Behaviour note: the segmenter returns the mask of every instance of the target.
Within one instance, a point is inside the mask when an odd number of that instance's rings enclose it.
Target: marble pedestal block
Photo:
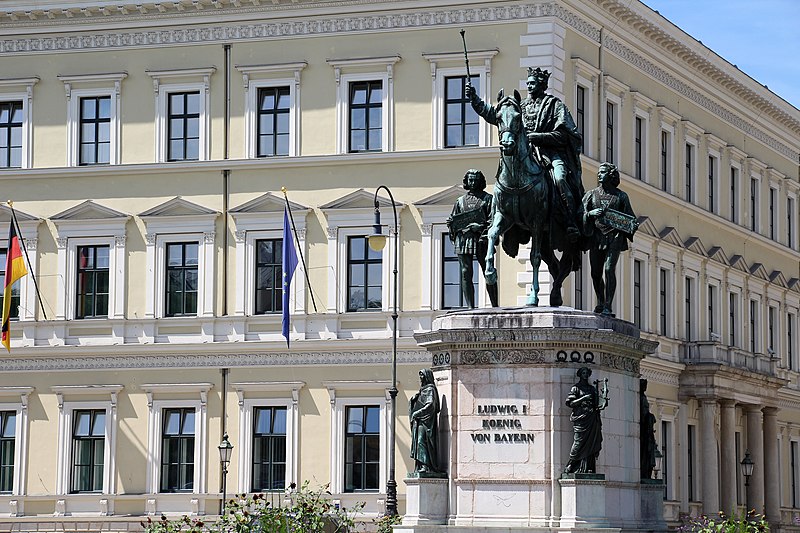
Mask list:
[[[438,511],[428,507],[425,513],[446,515],[446,525],[410,524],[421,515],[420,506],[398,531],[402,533],[512,531],[539,528],[552,531],[585,529],[634,530],[654,528],[652,520],[642,515],[643,506],[639,456],[639,363],[644,356],[655,351],[657,343],[641,339],[637,327],[625,321],[569,308],[499,308],[451,312],[435,320],[431,332],[415,334],[416,341],[429,351],[442,409],[439,419],[441,464],[447,465],[448,476],[446,506]],[[577,380],[576,371],[585,366],[593,371],[589,381],[608,379],[609,403],[601,415],[603,427],[603,448],[597,460],[597,472],[605,476],[605,483],[561,479],[574,435],[565,398]],[[420,489],[411,483],[408,494]]]
[[[576,474],[567,476],[560,480],[561,490],[561,514],[560,527],[569,529],[604,528],[609,528],[609,521],[606,515],[606,483],[602,475],[586,475]]]
[[[655,530],[664,529],[664,485],[662,480],[654,479],[643,479],[641,482],[641,502],[642,510],[641,512],[643,524],[647,527]]]
[[[410,476],[405,479],[406,491],[406,513],[403,518],[403,525],[446,524],[447,520],[448,486],[449,480],[444,478]]]

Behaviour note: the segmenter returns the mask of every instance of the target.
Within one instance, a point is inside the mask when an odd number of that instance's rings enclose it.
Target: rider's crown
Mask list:
[[[535,69],[528,67],[528,78],[533,78],[539,81],[548,82],[551,73],[547,70],[543,70],[538,67]]]

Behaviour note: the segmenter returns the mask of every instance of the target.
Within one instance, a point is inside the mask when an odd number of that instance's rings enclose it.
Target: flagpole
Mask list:
[[[30,271],[31,278],[32,278],[36,293],[42,312],[44,320],[48,320],[43,302],[40,293],[34,270],[29,258],[26,245],[25,245],[23,236],[18,223],[13,206],[13,202],[9,199],[7,203],[10,209],[12,217],[12,222],[14,225],[19,241],[20,246],[23,252]]]
[[[318,313],[313,291],[311,285],[302,249],[298,246],[299,252],[304,274],[306,279],[315,313]],[[299,244],[300,240],[297,234],[292,212],[289,204],[286,187],[285,186],[280,189],[284,195],[286,206],[289,216],[295,240]]]

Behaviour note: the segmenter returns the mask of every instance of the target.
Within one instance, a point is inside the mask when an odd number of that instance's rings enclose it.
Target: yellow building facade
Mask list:
[[[466,72],[459,30],[465,28],[474,86],[490,101],[500,88],[523,90],[527,66],[550,69],[550,92],[565,100],[584,135],[583,176],[589,190],[601,161],[615,162],[641,224],[629,251],[620,258],[615,312],[661,346],[641,363],[664,461],[665,517],[675,524],[682,513],[710,513],[748,504],[789,529],[800,512],[800,287],[798,223],[800,112],[641,3],[617,0],[463,1],[214,0],[54,2],[11,1],[0,6],[0,186],[16,212],[42,303],[30,275],[15,288],[11,354],[3,357],[0,392],[0,521],[25,531],[103,521],[120,530],[136,529],[146,515],[216,514],[222,489],[217,447],[226,432],[234,446],[227,493],[283,489],[295,480],[327,485],[343,506],[364,500],[366,518],[383,512],[389,453],[396,454],[401,513],[404,502],[403,474],[411,468],[406,404],[418,387],[417,371],[432,363],[412,334],[429,330],[434,318],[459,305],[457,265],[444,226],[468,168],[482,168],[491,183],[497,160],[497,131],[476,118],[462,96]],[[391,188],[399,218],[398,412],[390,409],[394,247],[370,253],[365,238],[372,230],[374,193],[379,184]],[[282,187],[286,187],[309,282],[299,268],[290,290],[291,348],[281,335]],[[527,263],[502,256],[498,264],[501,306],[522,306],[532,277]],[[594,296],[586,267],[564,287],[566,305],[592,310]],[[746,488],[738,465],[748,451],[756,466]],[[391,201],[379,194],[384,224],[393,225]],[[389,420],[397,416],[397,449],[389,448]],[[3,205],[0,220],[5,228],[11,211]],[[479,304],[489,304],[481,281]]]

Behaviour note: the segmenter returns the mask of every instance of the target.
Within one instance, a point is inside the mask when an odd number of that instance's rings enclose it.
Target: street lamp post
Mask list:
[[[396,398],[398,393],[397,384],[397,331],[398,309],[398,267],[399,245],[399,230],[396,206],[392,193],[385,185],[381,185],[375,190],[374,205],[374,211],[375,215],[373,233],[369,238],[369,246],[376,251],[381,251],[385,246],[387,236],[383,235],[380,217],[380,208],[378,198],[378,192],[383,188],[389,196],[392,205],[394,217],[394,249],[393,272],[393,304],[392,319],[393,323],[392,344],[392,385],[390,390],[391,412],[389,429],[390,433],[389,470],[389,475],[386,488],[386,506],[385,515],[390,516],[398,516],[397,501],[397,484],[395,478],[395,460],[396,428],[395,424]]]
[[[225,433],[221,442],[218,447],[221,467],[222,467],[222,499],[220,503],[220,515],[222,515],[224,511],[224,507],[227,496],[227,484],[228,464],[230,463],[233,446],[228,439],[228,434]]]
[[[655,479],[658,480],[659,478],[659,474],[662,465],[663,455],[660,451],[657,444],[656,444],[655,448],[654,459],[653,474]]]
[[[753,473],[755,465],[750,456],[749,451],[746,451],[743,459],[740,463],[741,472],[745,479],[745,494],[746,506],[749,508],[748,494],[749,480]]]

